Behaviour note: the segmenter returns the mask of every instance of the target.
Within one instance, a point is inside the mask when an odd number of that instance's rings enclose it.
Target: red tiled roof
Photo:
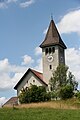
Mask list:
[[[43,81],[43,74],[39,72],[32,69],[31,69],[33,73]]]
[[[44,82],[46,81],[43,80],[43,73],[41,73],[35,70],[31,69],[31,70],[42,82],[47,85],[48,84]]]

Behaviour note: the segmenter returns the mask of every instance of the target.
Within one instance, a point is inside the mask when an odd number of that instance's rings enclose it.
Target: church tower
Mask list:
[[[65,64],[65,49],[67,48],[63,41],[62,40],[58,31],[53,20],[54,19],[52,19],[49,26],[45,39],[40,46],[42,49],[42,53],[43,67],[43,79],[48,85],[49,83],[49,81],[52,75],[52,74],[58,65],[62,63],[63,64]]]

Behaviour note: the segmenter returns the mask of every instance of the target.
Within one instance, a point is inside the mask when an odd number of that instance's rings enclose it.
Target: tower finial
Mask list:
[[[53,14],[51,12],[51,20],[53,20]]]

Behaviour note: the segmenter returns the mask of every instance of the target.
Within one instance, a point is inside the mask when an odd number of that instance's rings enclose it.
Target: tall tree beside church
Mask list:
[[[66,88],[64,89],[68,88],[64,86],[70,86],[72,87],[72,92],[77,89],[78,85],[78,84],[75,80],[75,78],[73,74],[69,71],[67,70],[70,69],[66,66],[62,64],[60,64],[56,69],[53,74],[53,75],[50,80],[51,91],[52,90],[54,92],[60,93],[60,90],[64,87]],[[70,90],[71,90],[71,89],[70,88]],[[67,90],[65,90],[65,91],[66,91]]]

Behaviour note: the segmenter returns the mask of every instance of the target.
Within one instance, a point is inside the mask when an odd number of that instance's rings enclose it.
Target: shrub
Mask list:
[[[60,95],[60,98],[65,99],[72,98],[72,97],[74,93],[73,94],[73,89],[71,85],[67,85],[63,87],[61,87],[59,95]]]
[[[35,102],[39,102],[44,101],[42,102],[47,101],[51,99],[51,94],[46,92],[46,88],[42,86],[39,86],[39,87],[35,85],[32,85],[31,88],[29,88],[21,91],[23,92],[19,95],[19,99],[20,103],[28,103]]]

